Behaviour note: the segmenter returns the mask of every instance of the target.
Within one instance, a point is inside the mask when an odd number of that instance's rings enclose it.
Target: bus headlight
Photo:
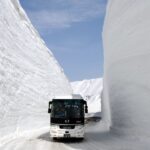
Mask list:
[[[53,125],[49,128],[52,130],[57,130],[58,128],[58,126],[54,125]]]
[[[51,133],[57,133],[57,131],[55,130],[51,130]]]

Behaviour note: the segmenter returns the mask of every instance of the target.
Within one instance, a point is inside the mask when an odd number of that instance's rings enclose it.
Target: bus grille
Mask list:
[[[60,129],[74,129],[75,127],[75,125],[60,125]]]

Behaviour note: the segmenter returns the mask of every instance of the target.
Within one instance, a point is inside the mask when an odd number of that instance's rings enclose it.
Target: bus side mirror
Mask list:
[[[88,106],[86,104],[85,109],[85,113],[88,113]]]
[[[48,111],[48,113],[51,113],[51,107],[50,109],[52,102],[49,102]]]
[[[86,105],[87,105],[87,103],[84,99],[83,104]]]
[[[85,107],[85,113],[88,113],[88,108],[87,103],[84,99],[83,103]]]
[[[49,107],[48,112],[49,113],[51,113],[51,109]]]

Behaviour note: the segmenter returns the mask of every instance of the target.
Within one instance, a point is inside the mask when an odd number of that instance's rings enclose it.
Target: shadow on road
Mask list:
[[[37,136],[38,139],[47,141],[52,142],[65,143],[79,143],[86,140],[82,139],[72,138],[65,138],[55,139],[51,138],[49,132],[48,132],[46,133],[45,133],[41,135],[38,137]]]
[[[51,137],[50,139],[50,134],[51,133],[47,132],[43,134],[36,138],[47,141],[52,141]]]

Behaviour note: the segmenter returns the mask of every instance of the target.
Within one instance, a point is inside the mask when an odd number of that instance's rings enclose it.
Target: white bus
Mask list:
[[[53,139],[62,138],[78,138],[82,139],[84,138],[85,128],[85,113],[89,113],[88,112],[87,102],[79,95],[73,95],[69,96],[66,96],[56,97],[49,102],[49,104],[48,113],[52,113],[50,115],[50,135]]]

